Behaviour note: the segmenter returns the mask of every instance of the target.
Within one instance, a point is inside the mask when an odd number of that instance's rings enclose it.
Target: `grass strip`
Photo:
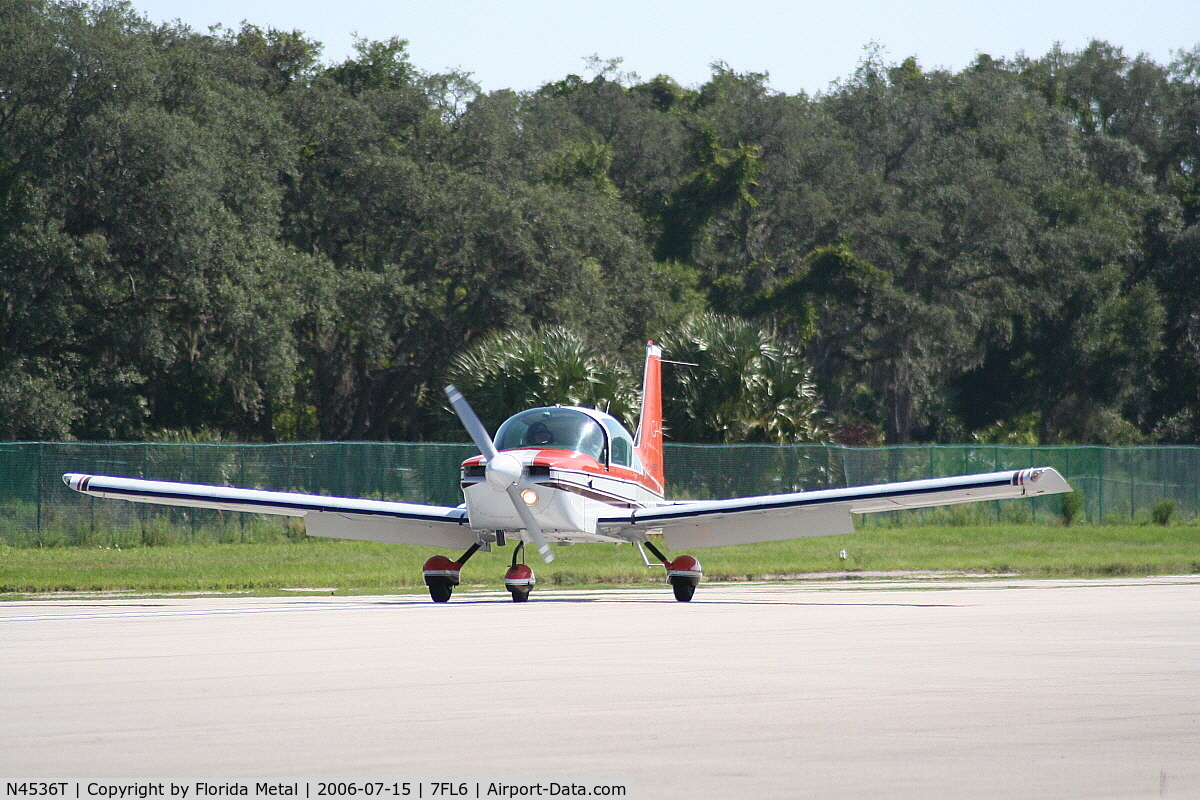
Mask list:
[[[870,529],[846,536],[825,537],[692,551],[703,563],[707,581],[766,580],[827,575],[831,573],[929,572],[1011,575],[1039,577],[1143,575],[1200,573],[1200,525],[1071,526],[1014,525],[978,527],[915,527]],[[425,591],[420,567],[433,553],[456,554],[420,547],[305,538],[297,541],[237,544],[178,544],[127,548],[79,547],[23,548],[0,546],[0,591],[8,598],[66,591],[121,591],[139,593],[247,592],[275,594],[301,589],[343,593]],[[624,545],[578,545],[556,549],[557,560],[548,565],[530,559],[541,586],[632,585],[663,581],[662,569],[646,567],[635,547]],[[464,588],[501,589],[512,547],[478,553],[463,570]]]

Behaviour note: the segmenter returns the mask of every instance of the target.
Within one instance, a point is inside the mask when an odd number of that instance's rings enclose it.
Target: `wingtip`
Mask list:
[[[65,485],[69,488],[81,492],[86,491],[88,484],[93,476],[85,474],[67,473],[62,475],[62,479]]]
[[[1029,491],[1038,494],[1070,493],[1073,489],[1063,476],[1055,469],[1051,467],[1040,468],[1021,470],[1014,475],[1014,485],[1027,487]]]

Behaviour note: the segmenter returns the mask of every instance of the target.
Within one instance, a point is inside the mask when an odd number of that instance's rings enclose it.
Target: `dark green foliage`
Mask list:
[[[1061,502],[1063,524],[1070,525],[1078,519],[1084,510],[1084,502],[1082,490],[1077,489],[1071,492],[1063,494]]]
[[[1154,522],[1159,525],[1168,525],[1176,510],[1177,504],[1175,500],[1167,498],[1159,501],[1154,505],[1151,511],[1151,515]]]
[[[487,428],[493,431],[509,416],[532,406],[567,405],[599,408],[621,420],[632,429],[637,421],[638,390],[632,373],[614,358],[600,354],[569,329],[553,328],[539,333],[529,330],[500,330],[456,358],[445,375],[445,381],[455,385],[465,394]]]
[[[692,319],[662,338],[666,358],[686,363],[664,367],[664,427],[667,438],[679,442],[750,443],[793,443],[823,441],[828,439],[810,371],[799,349],[751,322],[728,316],[708,314]]]
[[[779,95],[763,74],[736,72],[719,63],[702,87],[681,87],[667,75],[643,83],[602,59],[533,93],[481,93],[465,74],[427,74],[411,62],[403,39],[357,42],[354,57],[329,65],[302,32],[242,26],[204,35],[180,26],[154,26],[120,3],[0,1],[0,439],[142,438],[161,430],[209,430],[237,439],[425,439],[447,434],[437,381],[454,359],[498,331],[562,329],[632,366],[646,338],[667,338],[705,310],[736,316],[786,346],[836,428],[896,442],[961,439],[1019,427],[1044,442],[1200,442],[1200,232],[1200,46],[1162,66],[1103,42],[1034,59],[981,57],[960,73],[925,69],[915,57],[891,65],[871,51],[855,73],[816,97]],[[725,436],[807,437],[812,431],[769,432],[763,403],[788,404],[782,393],[745,389]]]

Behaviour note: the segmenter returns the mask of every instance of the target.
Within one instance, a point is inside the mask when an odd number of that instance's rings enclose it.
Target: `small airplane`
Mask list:
[[[569,544],[583,542],[632,543],[651,552],[663,566],[677,601],[690,602],[703,573],[700,561],[690,554],[667,558],[650,537],[659,538],[670,551],[853,533],[852,514],[1071,492],[1065,478],[1049,467],[855,487],[719,500],[669,501],[664,496],[661,348],[651,341],[646,350],[638,430],[634,436],[614,417],[594,409],[562,406],[535,408],[514,415],[498,428],[494,441],[463,395],[452,386],[445,387],[449,402],[481,454],[463,461],[460,475],[465,504],[451,507],[68,473],[62,479],[70,488],[92,496],[167,505],[303,517],[307,535],[463,549],[457,560],[438,554],[425,561],[422,575],[434,602],[448,602],[466,561],[478,551],[514,541],[514,553],[504,581],[513,601],[526,602],[537,578],[524,559],[525,544],[533,544],[547,563],[555,559],[549,543]]]

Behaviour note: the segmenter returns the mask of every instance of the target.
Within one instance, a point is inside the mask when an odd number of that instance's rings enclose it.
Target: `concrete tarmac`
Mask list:
[[[197,800],[247,788],[249,797],[267,796],[265,783],[281,783],[316,798],[325,781],[342,781],[333,796],[494,797],[575,795],[578,791],[636,798],[1200,798],[1200,577],[1085,581],[864,582],[776,585],[702,584],[691,604],[674,603],[669,590],[538,591],[528,604],[512,604],[505,594],[459,592],[448,605],[433,605],[426,596],[43,600],[0,603],[0,781],[7,797],[26,796],[14,782],[66,782],[66,797],[172,796],[196,797],[197,781],[217,787]]]

